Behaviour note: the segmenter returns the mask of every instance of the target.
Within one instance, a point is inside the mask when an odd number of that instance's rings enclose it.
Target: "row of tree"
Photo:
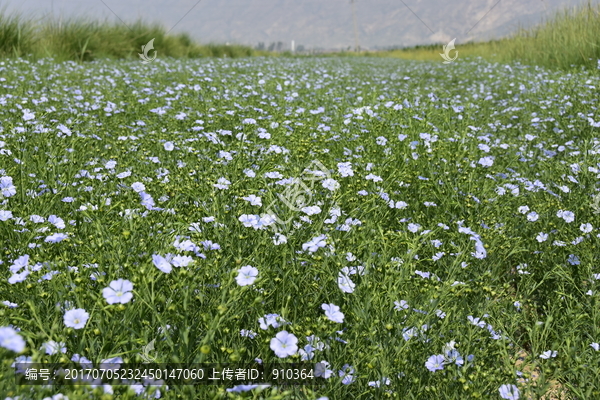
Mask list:
[[[279,41],[277,42],[273,42],[266,46],[265,42],[259,42],[257,46],[254,48],[257,50],[262,50],[280,52],[284,51],[284,46],[284,42]],[[302,45],[296,45],[294,51],[299,52],[303,52],[307,49]],[[289,50],[290,49],[285,49],[285,50]]]

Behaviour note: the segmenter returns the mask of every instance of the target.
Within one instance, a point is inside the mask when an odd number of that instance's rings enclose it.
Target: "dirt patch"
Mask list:
[[[536,394],[541,373],[540,369],[531,362],[528,355],[525,351],[520,351],[515,362],[515,366],[516,370],[521,372],[522,376],[517,379],[518,385],[522,395],[521,399],[533,400],[537,399]],[[556,380],[550,380],[546,382],[546,386],[549,386],[543,395],[538,399],[543,400],[569,400],[568,393],[566,389]]]

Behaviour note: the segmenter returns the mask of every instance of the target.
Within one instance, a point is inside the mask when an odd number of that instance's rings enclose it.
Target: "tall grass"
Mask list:
[[[460,57],[479,56],[490,60],[502,62],[515,61],[552,68],[565,69],[582,66],[595,68],[600,57],[600,5],[589,4],[559,11],[552,17],[538,26],[528,29],[520,28],[512,35],[506,38],[492,41],[461,44],[457,42],[457,47]],[[404,49],[367,54],[418,60],[440,60],[441,45],[428,45]]]
[[[533,63],[548,66],[556,66],[560,68],[568,68],[574,65],[596,66],[600,55],[600,5],[592,6],[589,2],[587,6],[570,10],[564,10],[556,14],[553,19],[535,29],[529,30],[520,30],[513,39],[507,42],[508,46],[503,47],[503,56],[512,59],[516,58],[527,63]]]
[[[80,18],[62,19],[45,19],[37,21],[26,19],[16,14],[10,15],[0,10],[0,57],[52,57],[58,61],[68,60],[89,61],[101,58],[137,58],[143,46],[154,38],[154,47],[161,56],[172,57],[231,57],[250,56],[260,53],[249,47],[240,45],[202,44],[197,43],[188,34],[168,34],[165,28],[158,24],[150,24],[140,20],[130,25]]]
[[[0,10],[0,55],[7,55],[14,54],[18,55],[29,52],[32,47],[33,37],[33,28],[31,23],[22,19],[19,15],[15,15],[9,16]]]

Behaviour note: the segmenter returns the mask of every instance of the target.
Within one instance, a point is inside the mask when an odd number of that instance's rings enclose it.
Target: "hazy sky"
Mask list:
[[[259,42],[284,42],[284,48],[289,48],[292,40],[307,47],[344,48],[355,44],[355,31],[351,0],[199,0],[42,0],[0,0],[0,8],[5,7],[9,12],[18,11],[25,17],[42,18],[52,15],[65,17],[76,16],[85,16],[96,19],[121,20],[128,24],[139,18],[149,22],[159,22],[168,29],[178,32],[186,31],[201,42],[228,42],[255,45]],[[518,24],[527,25],[539,22],[555,10],[587,1],[585,0],[455,0],[451,2],[445,0],[355,0],[357,29],[359,45],[366,48],[377,46],[408,45],[437,42],[446,42],[457,36],[457,44],[469,40],[480,40],[498,36],[513,31]]]

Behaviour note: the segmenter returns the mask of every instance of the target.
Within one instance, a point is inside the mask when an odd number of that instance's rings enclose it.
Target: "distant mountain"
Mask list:
[[[0,5],[9,4],[7,9],[39,14],[50,13],[52,5],[56,14],[71,15],[85,15],[96,18],[102,16],[115,19],[114,14],[127,23],[140,17],[148,21],[160,21],[169,29],[185,16],[173,31],[188,32],[201,42],[226,42],[248,44],[254,46],[261,42],[267,47],[281,41],[280,49],[290,49],[292,39],[297,47],[335,49],[354,47],[354,30],[351,0],[199,0],[133,0],[5,0],[4,4],[0,1]],[[519,24],[529,27],[552,15],[556,10],[588,3],[585,0],[455,0],[450,2],[442,0],[355,0],[359,45],[363,48],[368,48],[436,43],[445,43],[454,38],[458,44],[473,40],[482,40],[506,35],[515,30]]]

